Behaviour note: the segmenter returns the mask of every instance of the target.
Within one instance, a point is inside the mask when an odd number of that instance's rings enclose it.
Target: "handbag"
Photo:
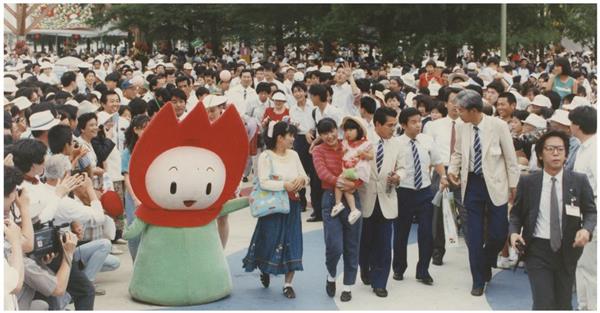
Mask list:
[[[253,189],[249,196],[250,209],[252,216],[258,218],[277,213],[286,214],[290,213],[290,204],[288,195],[285,190],[277,191],[264,190],[260,185],[260,182],[256,174],[254,181]],[[265,152],[270,164],[270,172],[269,177],[273,180],[279,180],[273,174],[273,163],[270,155],[266,152]]]
[[[451,205],[451,200],[453,203],[453,193],[444,190],[442,194],[442,204],[443,220],[445,239],[445,245],[450,248],[460,247],[460,243],[458,239],[458,235],[456,223]]]

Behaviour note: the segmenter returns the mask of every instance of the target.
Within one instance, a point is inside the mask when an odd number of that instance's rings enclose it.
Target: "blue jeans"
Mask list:
[[[125,191],[125,207],[127,226],[131,225],[131,224],[135,218],[135,209],[136,211],[135,203],[132,197],[129,192]],[[140,236],[128,240],[128,248],[133,261],[134,261],[137,254],[138,247],[140,243]]]
[[[362,224],[362,217],[357,220],[353,225],[349,225],[348,218],[350,210],[347,205],[345,210],[341,212],[335,217],[331,218],[331,210],[335,203],[335,197],[333,191],[326,189],[323,193],[322,202],[324,235],[326,250],[326,266],[330,276],[336,277],[337,265],[341,256],[343,255],[344,267],[344,272],[343,285],[354,285],[355,283],[358,270],[358,263],[360,239]],[[354,193],[356,205],[360,210],[360,202],[358,192]]]
[[[75,261],[82,261],[85,267],[84,267],[83,271],[89,280],[93,282],[95,279],[98,272],[111,271],[115,270],[120,266],[120,262],[118,258],[110,254],[111,248],[111,242],[107,239],[97,239],[84,244],[76,248],[73,259]]]
[[[464,200],[464,205],[467,212],[467,227],[468,231],[466,239],[469,255],[470,270],[472,275],[474,288],[481,288],[485,285],[486,276],[491,274],[491,267],[495,267],[498,253],[503,249],[508,233],[507,203],[496,207],[490,199],[483,176],[470,173],[468,177]],[[484,215],[488,215],[487,240],[484,247]]]

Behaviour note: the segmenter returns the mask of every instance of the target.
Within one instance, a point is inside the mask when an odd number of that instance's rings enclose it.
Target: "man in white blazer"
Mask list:
[[[471,294],[475,296],[482,296],[485,284],[491,280],[491,267],[495,266],[498,254],[506,242],[508,228],[507,209],[507,202],[513,200],[520,174],[511,135],[507,124],[499,119],[482,114],[483,104],[481,96],[473,90],[463,90],[456,96],[459,104],[460,117],[465,123],[458,128],[455,150],[451,157],[448,173],[448,177],[453,184],[461,184],[463,204],[467,212],[467,227],[468,231],[466,239],[469,255],[470,268],[473,281]],[[487,235],[487,241],[484,246],[484,214],[488,216]]]
[[[398,201],[395,189],[400,179],[399,175],[401,152],[401,145],[397,138],[393,136],[397,122],[397,112],[389,107],[382,107],[377,109],[374,116],[375,136],[370,139],[373,143],[375,151],[375,156],[371,163],[371,171],[369,182],[362,185],[359,189],[359,193],[363,210],[363,224],[360,249],[359,262],[362,282],[371,285],[375,294],[380,297],[387,297],[386,287],[391,267],[391,246],[393,223],[398,214]]]

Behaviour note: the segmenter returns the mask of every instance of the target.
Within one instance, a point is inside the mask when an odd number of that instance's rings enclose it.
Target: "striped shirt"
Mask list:
[[[338,142],[338,145],[334,148],[324,143],[321,144],[314,148],[312,155],[315,169],[321,181],[322,189],[327,190],[332,190],[335,188],[338,178],[342,172],[342,159],[344,154],[341,142]]]

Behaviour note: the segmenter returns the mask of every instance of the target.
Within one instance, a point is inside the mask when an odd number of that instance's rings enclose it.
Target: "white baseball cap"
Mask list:
[[[298,71],[299,72],[295,72],[293,77],[294,81],[303,81],[304,79],[304,74],[302,72]]]
[[[79,103],[75,100],[73,99],[71,99],[67,101],[63,104],[68,105],[70,105],[75,107],[79,107]]]
[[[358,68],[353,71],[352,74],[355,80],[356,79],[361,79],[366,78],[366,72],[362,69]]]
[[[531,101],[531,104],[542,107],[551,108],[552,106],[552,104],[549,98],[541,94],[534,97],[533,101]]]
[[[40,64],[40,68],[43,69],[52,69],[53,67],[53,65],[49,62],[43,62]]]
[[[401,77],[402,75],[402,69],[398,68],[392,68],[390,72],[387,76],[389,77],[387,78],[396,77]]]
[[[101,111],[97,113],[98,125],[102,125],[106,123],[109,119],[111,119],[114,114],[110,114],[105,111]]]
[[[223,104],[227,102],[227,97],[223,96],[216,95],[210,94],[205,97],[202,101],[202,104],[203,102],[205,108],[209,108],[216,107]]]
[[[86,62],[82,62],[77,65],[78,68],[91,69],[92,67],[92,65]]]
[[[287,101],[287,99],[285,95],[281,92],[277,92],[272,96],[272,100],[275,101]]]
[[[33,114],[29,117],[30,127],[31,131],[41,131],[48,130],[54,126],[59,124],[61,122],[53,116],[49,109],[44,111],[38,112]]]
[[[467,70],[476,71],[477,69],[477,64],[475,62],[471,62],[467,64]]]
[[[547,124],[546,120],[542,117],[536,114],[531,113],[533,114],[529,114],[524,123],[531,125],[537,128],[538,129],[546,129],[547,125]]]
[[[320,72],[325,73],[331,74],[332,70],[331,66],[325,65],[324,65],[320,68]]]
[[[405,75],[401,76],[401,78],[405,85],[415,89],[417,89],[416,81],[414,75],[410,73],[406,73]]]
[[[552,116],[549,120],[549,121],[553,121],[562,125],[566,126],[570,126],[571,122],[568,117],[569,113],[569,111],[559,109],[557,110],[556,110]]]
[[[92,93],[90,94],[94,94],[99,101],[102,95],[101,92],[95,90],[90,92]]]

